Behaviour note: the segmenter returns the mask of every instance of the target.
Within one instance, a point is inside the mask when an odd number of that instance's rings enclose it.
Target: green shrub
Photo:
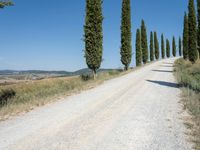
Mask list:
[[[198,91],[200,91],[200,62],[198,62],[194,64],[190,63],[192,62],[186,61],[184,59],[180,59],[176,61],[175,65],[175,69],[178,82],[183,86],[188,87],[193,90]]]
[[[111,76],[120,74],[120,72],[124,71],[122,70],[113,70],[115,71],[111,71],[107,72],[110,74],[108,75],[112,75]]]
[[[16,92],[12,89],[5,89],[7,90],[2,90],[0,93],[0,107],[5,106],[3,105],[7,105],[7,104],[11,98],[13,98],[16,94]]]
[[[90,74],[81,74],[80,76],[83,82],[84,81],[88,81],[94,78],[93,77],[91,74]]]

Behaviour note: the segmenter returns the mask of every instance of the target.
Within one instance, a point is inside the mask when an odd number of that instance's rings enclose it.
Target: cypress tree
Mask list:
[[[153,37],[153,32],[151,32],[150,35],[150,60],[153,61],[154,61],[154,50]]]
[[[198,45],[199,57],[200,59],[200,0],[197,0],[198,14]]]
[[[165,57],[165,46],[164,39],[164,35],[162,33],[161,38],[161,45],[162,55],[162,59],[166,58]]]
[[[93,72],[94,78],[95,78],[97,70],[100,68],[102,60],[103,46],[103,40],[102,25],[103,21],[102,8],[102,0],[86,0],[86,13],[84,30],[85,34],[84,36],[85,46],[85,55],[86,61],[88,68],[92,70]]]
[[[168,59],[170,56],[170,43],[168,39],[166,39],[166,55]]]
[[[182,41],[180,36],[179,39],[179,56],[182,56]]]
[[[142,56],[141,47],[141,38],[140,29],[137,29],[136,36],[136,66],[140,66],[141,64],[142,58],[141,54]]]
[[[146,64],[148,61],[148,48],[147,33],[146,28],[144,20],[142,20],[141,27],[141,42],[142,56],[143,60],[142,58],[144,64]]]
[[[154,32],[154,44],[155,56],[156,60],[158,60],[160,55],[159,48],[159,44],[157,36],[157,34],[158,33]]]
[[[13,6],[13,2],[11,1],[0,1],[0,8],[4,8],[6,6]]]
[[[184,23],[183,38],[183,57],[185,60],[188,59],[188,35],[189,37],[188,33],[189,33],[188,29],[189,31],[188,26],[188,17],[186,13],[185,14],[184,19]]]
[[[176,44],[175,37],[173,35],[172,48],[172,52],[174,57],[176,57]]]
[[[132,54],[131,36],[132,36],[131,33],[131,7],[130,0],[123,0],[122,3],[122,8],[121,25],[121,61],[124,66],[125,66],[125,70],[128,70],[128,68],[131,62]]]
[[[189,5],[188,7],[189,11],[188,16],[189,32],[188,47],[189,60],[193,63],[195,63],[198,58],[197,43],[197,29],[196,14],[194,3],[194,0],[189,0]]]

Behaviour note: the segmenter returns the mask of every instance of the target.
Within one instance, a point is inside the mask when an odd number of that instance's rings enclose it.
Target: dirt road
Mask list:
[[[153,63],[124,76],[108,81],[101,85],[95,88],[67,98],[64,100],[37,109],[24,115],[0,123],[0,150],[13,150],[191,150],[192,146],[188,141],[186,134],[186,130],[181,119],[183,115],[182,108],[180,102],[180,91],[173,76],[173,66],[174,58]]]

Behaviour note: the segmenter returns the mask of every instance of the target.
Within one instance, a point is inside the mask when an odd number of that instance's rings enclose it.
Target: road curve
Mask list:
[[[173,64],[175,59],[166,59],[148,65],[121,77],[108,81],[97,87],[69,97],[61,101],[38,108],[28,113],[0,123],[0,150],[192,150],[192,144],[188,142],[188,138],[185,134],[186,130],[183,123],[182,116],[182,107],[180,103],[180,91],[173,76]]]

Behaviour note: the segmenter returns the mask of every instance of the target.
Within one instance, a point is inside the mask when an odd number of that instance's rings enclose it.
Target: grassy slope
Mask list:
[[[175,62],[175,73],[177,80],[182,86],[182,91],[183,102],[185,109],[189,110],[193,117],[193,120],[194,124],[190,123],[186,123],[187,127],[191,128],[192,130],[193,141],[195,144],[196,145],[196,149],[200,150],[200,62],[195,63],[197,64],[192,64],[188,61],[182,60],[184,59],[180,59]]]
[[[99,73],[99,74],[96,80],[91,80],[85,81],[80,77],[79,76],[71,77],[55,78],[29,82],[16,84],[12,85],[0,86],[0,96],[2,92],[2,90],[10,89],[15,90],[16,94],[13,98],[9,99],[9,103],[6,105],[0,107],[0,120],[3,120],[8,118],[19,113],[30,111],[36,107],[52,102],[69,95],[80,92],[80,91],[94,87],[100,84],[104,81],[121,75],[125,74],[124,72],[116,71],[108,71],[110,72],[105,72]]]

